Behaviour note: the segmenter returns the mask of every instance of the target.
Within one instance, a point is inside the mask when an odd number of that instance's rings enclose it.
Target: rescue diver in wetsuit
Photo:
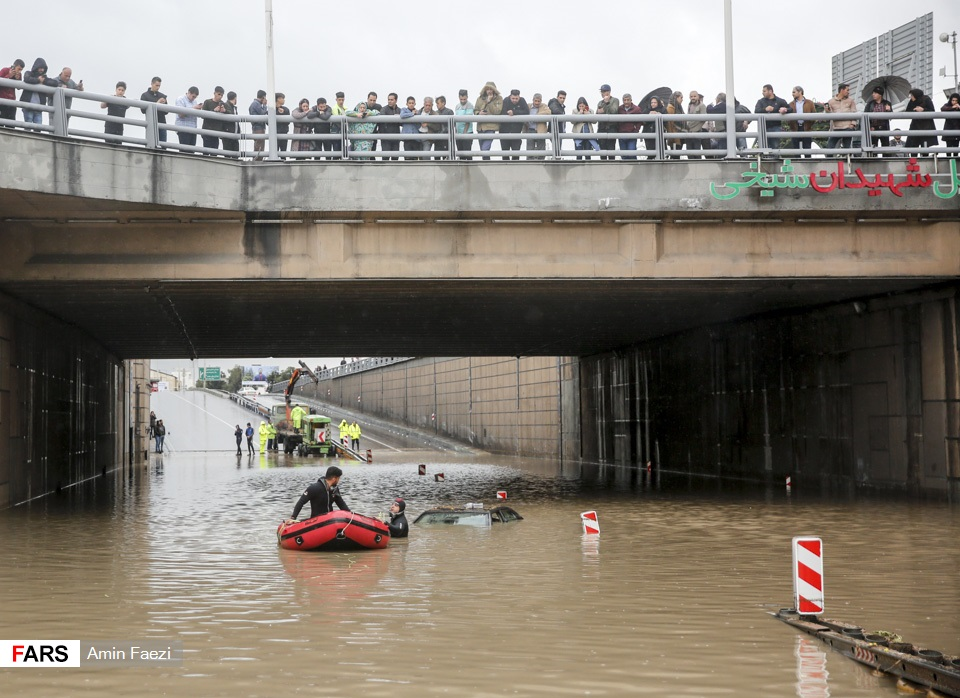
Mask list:
[[[311,508],[310,519],[333,511],[334,502],[341,511],[350,511],[339,493],[338,484],[342,475],[342,470],[336,466],[329,466],[326,471],[325,477],[308,486],[297,502],[288,523],[295,521],[303,506],[309,501]]]
[[[405,502],[402,498],[398,497],[394,501],[390,508],[390,519],[387,523],[392,538],[403,538],[408,536],[409,532],[409,526],[404,513],[405,507]]]

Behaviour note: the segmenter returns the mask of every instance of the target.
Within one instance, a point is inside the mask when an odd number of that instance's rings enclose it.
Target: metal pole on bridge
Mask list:
[[[267,75],[267,103],[268,117],[267,132],[268,136],[267,147],[267,160],[279,160],[276,130],[277,125],[275,97],[276,93],[275,81],[272,0],[265,0],[266,45]]]
[[[733,63],[733,33],[732,10],[732,0],[724,0],[724,36],[725,50],[726,106],[727,158],[736,158],[736,119],[735,115],[736,103],[734,88]]]

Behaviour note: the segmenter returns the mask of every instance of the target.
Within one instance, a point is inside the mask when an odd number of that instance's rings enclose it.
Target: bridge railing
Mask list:
[[[418,116],[407,119],[395,116],[309,118],[277,117],[278,124],[289,132],[276,134],[282,150],[271,151],[267,134],[251,132],[254,125],[266,127],[268,116],[230,115],[55,87],[31,85],[30,90],[45,95],[48,103],[30,103],[0,98],[0,104],[45,113],[45,123],[36,124],[14,119],[0,119],[0,126],[26,129],[59,137],[103,141],[113,144],[248,159],[370,160],[376,157],[409,160],[475,160],[492,158],[570,160],[596,157],[663,160],[727,156],[724,114],[565,115],[483,116],[476,115]],[[957,112],[859,112],[838,114],[770,114],[736,113],[736,154],[745,157],[851,156],[855,157],[899,154],[960,155],[960,131],[895,129],[895,120],[908,128],[912,120],[958,119]],[[905,137],[935,136],[945,141],[932,147],[881,145],[881,140],[899,134]],[[803,148],[806,139],[844,138],[831,148]],[[106,115],[100,105],[125,105],[129,114],[120,117]],[[831,130],[796,131],[798,121],[826,124]],[[852,130],[831,129],[833,121],[853,121]],[[23,82],[0,79],[0,87],[23,88]],[[122,126],[123,134],[104,133],[106,125]],[[870,122],[886,122],[886,130],[870,130]],[[177,116],[196,121],[196,126],[175,123]],[[365,133],[363,128],[382,127],[384,132]],[[313,132],[317,125],[331,129],[330,133]],[[702,130],[689,130],[691,124],[703,123]],[[536,133],[539,124],[546,124],[546,132]],[[256,141],[263,143],[261,152],[254,148]],[[631,125],[625,133],[618,130],[624,124]],[[391,133],[405,127],[411,133]],[[488,123],[496,130],[481,130]],[[201,146],[190,142],[202,138]]]
[[[332,367],[319,369],[315,371],[319,380],[330,380],[341,377],[375,369],[384,366],[411,360],[415,357],[367,357]],[[290,381],[279,381],[269,385],[267,389],[268,393],[283,393]],[[313,381],[308,376],[302,376],[297,380],[296,388]]]

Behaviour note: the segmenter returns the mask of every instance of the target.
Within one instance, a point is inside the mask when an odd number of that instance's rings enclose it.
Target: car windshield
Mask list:
[[[491,525],[491,518],[489,512],[477,510],[479,511],[441,511],[425,512],[418,517],[415,523],[422,524],[441,524],[485,527]]]

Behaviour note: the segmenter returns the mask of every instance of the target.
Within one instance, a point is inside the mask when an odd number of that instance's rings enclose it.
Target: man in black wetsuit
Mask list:
[[[392,538],[403,538],[408,536],[409,532],[409,526],[404,513],[405,507],[405,502],[402,498],[398,497],[394,501],[390,508],[390,519],[387,523]]]
[[[338,484],[342,475],[342,470],[336,466],[329,466],[326,472],[325,477],[312,484],[304,491],[296,504],[290,521],[295,521],[303,506],[309,501],[311,508],[310,518],[332,512],[334,502],[341,511],[350,511],[339,493]]]

